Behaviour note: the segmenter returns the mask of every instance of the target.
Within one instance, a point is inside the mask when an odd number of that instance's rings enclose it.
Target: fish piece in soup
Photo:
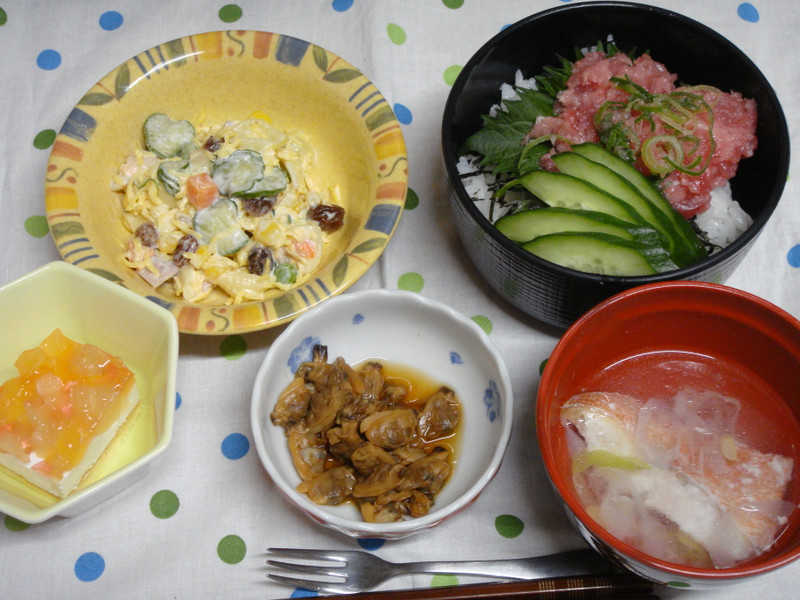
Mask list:
[[[793,468],[793,459],[750,447],[737,434],[738,400],[708,390],[683,390],[667,401],[655,398],[645,402],[624,394],[608,392],[588,392],[575,395],[562,406],[561,419],[567,430],[575,486],[587,511],[611,534],[659,558],[693,566],[725,568],[761,553],[776,539],[795,506],[784,499]]]

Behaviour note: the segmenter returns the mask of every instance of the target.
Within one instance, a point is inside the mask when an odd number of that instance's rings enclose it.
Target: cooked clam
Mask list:
[[[421,490],[432,495],[438,494],[450,473],[449,452],[443,449],[437,449],[429,455],[414,462],[404,469],[403,477],[397,488],[401,490]]]
[[[393,449],[407,444],[413,439],[418,423],[415,411],[408,409],[393,409],[372,414],[361,421],[360,430],[370,442],[386,449]]]
[[[356,479],[351,469],[344,466],[338,466],[327,470],[312,480],[301,483],[298,488],[302,493],[306,493],[314,503],[322,505],[339,505],[349,498],[356,483]]]
[[[313,359],[299,366],[293,380],[281,394],[271,415],[273,424],[284,428],[294,464],[302,480],[297,489],[318,504],[340,504],[350,500],[358,506],[364,519],[371,522],[388,522],[427,514],[452,471],[453,457],[445,441],[456,433],[461,414],[461,407],[452,389],[442,386],[428,398],[411,398],[407,387],[386,376],[383,365],[375,361],[365,363],[357,370],[340,357],[329,364],[327,348],[318,344],[313,350]]]
[[[432,396],[428,400],[419,418],[418,435],[424,439],[437,439],[452,435],[460,419],[461,408],[453,390],[443,386]]]
[[[286,426],[302,419],[308,411],[308,405],[311,398],[311,390],[304,382],[302,378],[295,378],[292,382],[281,394],[271,416],[272,421],[275,425]]]
[[[314,479],[324,472],[324,466],[327,455],[326,449],[320,445],[312,445],[309,436],[295,431],[290,431],[287,436],[289,449],[296,469],[301,478],[306,481]]]

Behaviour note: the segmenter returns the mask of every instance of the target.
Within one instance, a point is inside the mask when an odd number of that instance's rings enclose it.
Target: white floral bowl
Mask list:
[[[512,391],[507,369],[499,353],[482,329],[472,321],[444,305],[410,292],[379,290],[369,290],[340,296],[303,314],[286,329],[271,346],[255,379],[251,411],[254,444],[265,468],[285,497],[316,522],[354,537],[401,538],[433,527],[468,507],[497,473],[510,436],[512,421]],[[282,390],[290,383],[299,364],[310,359],[315,344],[327,345],[330,361],[341,355],[351,366],[370,358],[410,367],[453,389],[461,403],[463,416],[453,471],[428,514],[421,517],[385,524],[364,522],[355,505],[347,503],[337,506],[317,505],[295,489],[301,480],[292,461],[283,428],[271,424],[270,415]]]

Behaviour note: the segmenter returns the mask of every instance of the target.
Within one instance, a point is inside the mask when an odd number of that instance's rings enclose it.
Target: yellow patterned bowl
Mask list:
[[[164,306],[176,317],[180,332],[199,334],[229,334],[260,330],[286,323],[314,305],[347,289],[378,259],[395,230],[403,211],[407,188],[407,156],[401,128],[385,98],[359,70],[323,48],[290,36],[258,31],[221,31],[194,35],[163,43],[131,58],[104,77],[82,97],[65,122],[51,150],[45,182],[45,205],[52,237],[63,259],[119,284]],[[185,301],[163,287],[154,289],[121,261],[129,234],[123,224],[121,195],[111,191],[112,178],[124,161],[142,141],[142,123],[153,112],[163,112],[175,119],[195,120],[201,113],[209,123],[243,119],[256,112],[265,113],[275,127],[287,131],[301,131],[315,147],[318,164],[317,178],[325,187],[338,187],[346,213],[344,227],[332,235],[316,272],[287,291],[273,290],[261,301],[230,304]]]

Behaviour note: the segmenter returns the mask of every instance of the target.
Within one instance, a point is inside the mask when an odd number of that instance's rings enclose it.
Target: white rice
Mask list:
[[[752,225],[753,220],[732,197],[730,185],[726,185],[715,189],[711,193],[711,199],[708,209],[695,217],[695,223],[699,229],[705,233],[709,242],[715,246],[723,248],[732,242],[748,228]]]

